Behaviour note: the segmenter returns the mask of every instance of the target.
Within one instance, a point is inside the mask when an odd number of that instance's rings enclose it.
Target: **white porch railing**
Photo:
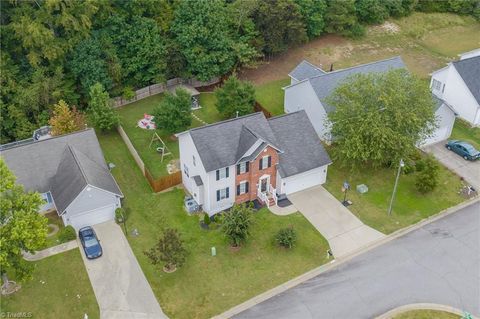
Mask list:
[[[270,203],[268,194],[269,192],[274,200],[276,206],[277,205],[277,201],[276,190],[271,184],[269,184],[266,192],[262,192],[260,188],[257,189],[257,197],[267,205],[267,207],[270,207]]]
[[[277,204],[277,200],[276,189],[274,188],[273,187],[270,183],[269,186],[269,191],[274,200],[275,204],[276,206]]]

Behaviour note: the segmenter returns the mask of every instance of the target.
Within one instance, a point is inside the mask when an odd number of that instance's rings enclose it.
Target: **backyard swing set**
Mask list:
[[[169,150],[166,145],[162,139],[157,133],[158,132],[154,132],[152,136],[151,143],[150,141],[149,147],[150,149],[154,142],[158,142],[157,143],[156,151],[161,154],[161,162],[163,162],[164,156],[167,156],[172,154]]]

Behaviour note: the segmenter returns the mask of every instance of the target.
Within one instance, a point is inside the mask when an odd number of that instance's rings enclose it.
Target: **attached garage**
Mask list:
[[[284,178],[280,178],[279,181],[280,185],[277,184],[277,189],[280,189],[280,193],[286,195],[300,191],[318,185],[325,183],[326,179],[328,165],[327,165],[314,169],[313,169],[303,173],[294,175]]]
[[[111,204],[110,206],[99,208],[92,211],[87,212],[70,217],[66,213],[64,216],[64,223],[71,225],[77,230],[83,227],[97,224],[105,222],[114,219],[116,206]]]
[[[437,122],[438,127],[436,128],[431,137],[425,140],[420,146],[425,146],[437,143],[443,141],[447,140],[450,136],[452,132],[456,116],[456,115],[452,108],[442,100],[434,96],[435,105],[436,105],[435,115]]]

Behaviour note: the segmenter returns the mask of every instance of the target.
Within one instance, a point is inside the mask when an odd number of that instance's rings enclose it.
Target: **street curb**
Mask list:
[[[415,304],[411,304],[398,307],[391,310],[386,313],[375,318],[376,319],[392,319],[396,316],[405,312],[417,310],[436,310],[450,313],[458,315],[462,317],[466,313],[458,309],[450,306],[430,303],[417,303]],[[473,319],[479,319],[478,317],[471,315]]]
[[[212,319],[225,319],[230,318],[254,306],[304,282],[336,267],[348,261],[361,254],[380,246],[420,228],[437,220],[445,217],[456,212],[461,209],[474,204],[480,202],[480,198],[474,198],[465,201],[455,206],[446,209],[435,215],[426,218],[418,222],[417,223],[396,231],[355,251],[348,255],[340,257],[307,272],[278,286],[256,296],[216,316],[212,317]]]

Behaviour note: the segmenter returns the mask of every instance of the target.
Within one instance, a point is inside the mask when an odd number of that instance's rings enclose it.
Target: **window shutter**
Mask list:
[[[220,179],[219,176],[219,170],[216,170],[216,180],[218,181]]]
[[[237,173],[235,174],[240,175],[240,164],[238,164],[237,163],[236,168]]]
[[[249,162],[246,162],[245,164],[246,168],[246,172],[249,172]]]
[[[229,176],[229,167],[226,167],[226,178],[230,177]]]
[[[229,196],[229,187],[227,187],[226,190],[226,197],[228,200]]]
[[[271,156],[269,156],[268,159],[268,167],[271,167]]]
[[[245,187],[245,193],[248,193],[249,191],[249,182],[246,182]]]
[[[237,196],[240,195],[240,185],[241,184],[237,185]]]
[[[217,190],[217,201],[220,201],[220,190]]]
[[[262,165],[263,161],[263,158],[260,158],[259,161],[259,170],[262,170],[263,169]]]

